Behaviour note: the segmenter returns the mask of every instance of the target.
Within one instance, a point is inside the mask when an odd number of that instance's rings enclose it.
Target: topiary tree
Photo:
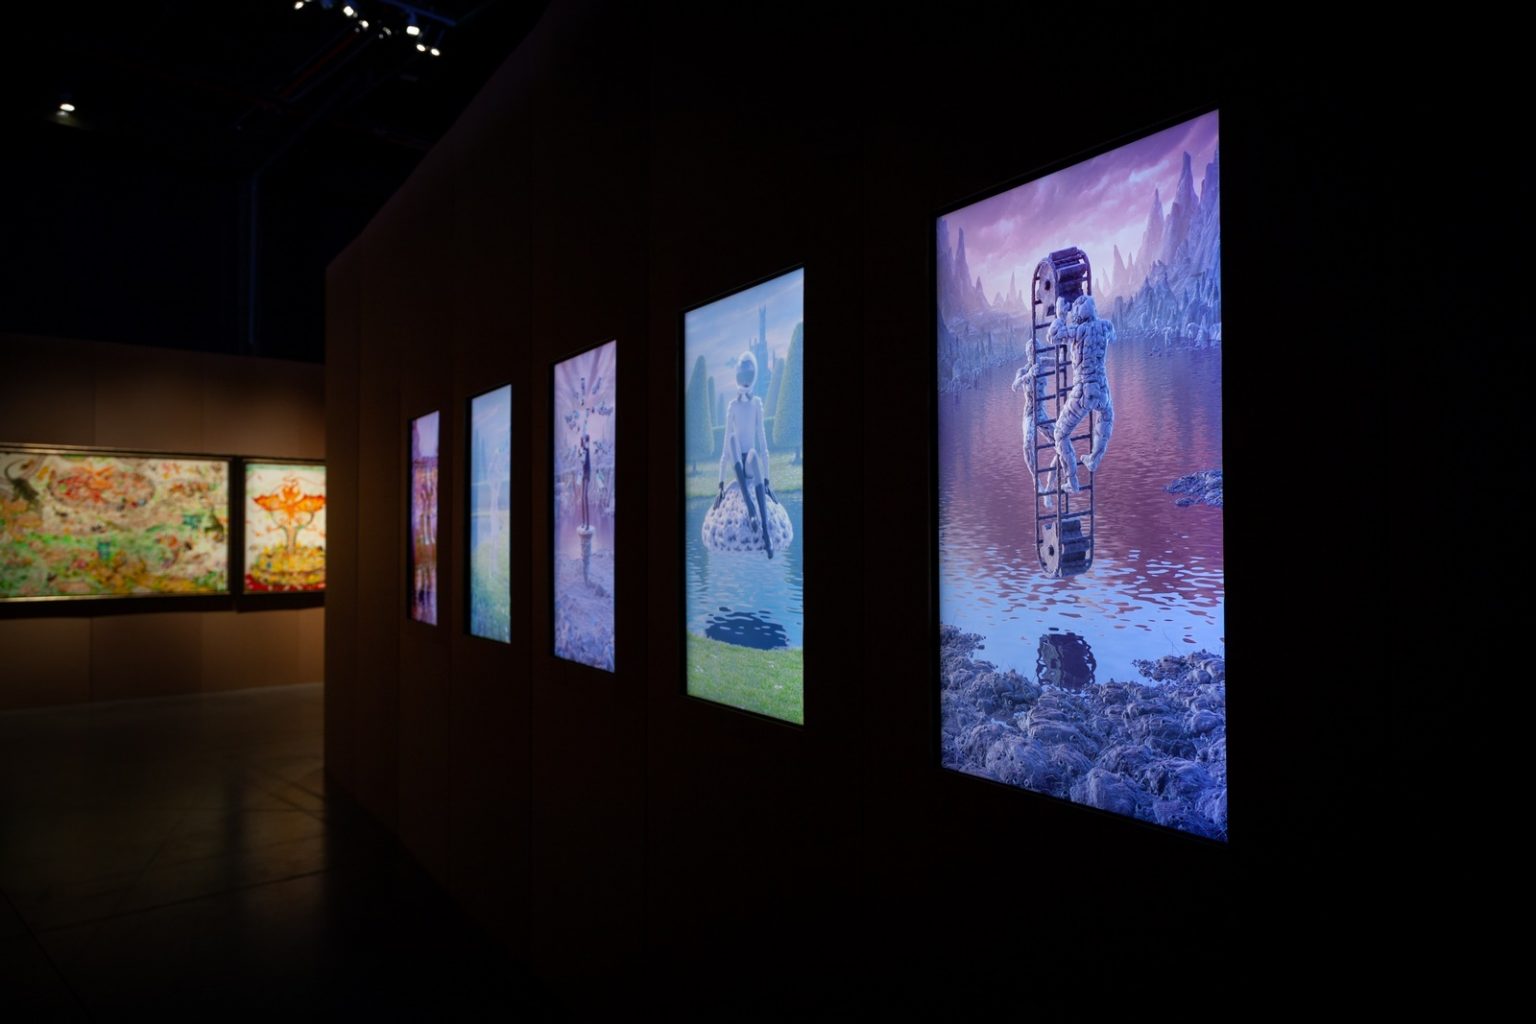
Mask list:
[[[774,427],[773,446],[777,448],[795,447],[794,465],[800,465],[803,436],[804,333],[802,322],[796,325],[786,358],[781,363],[782,382],[774,415]]]
[[[773,365],[773,373],[771,382],[765,402],[765,418],[772,419],[775,415],[784,377],[783,368],[783,358],[777,358],[770,354],[770,360]]]
[[[696,462],[701,459],[710,459],[713,454],[713,431],[711,425],[707,368],[704,357],[700,356],[696,361],[685,392],[685,452],[690,462],[690,475],[697,474]]]

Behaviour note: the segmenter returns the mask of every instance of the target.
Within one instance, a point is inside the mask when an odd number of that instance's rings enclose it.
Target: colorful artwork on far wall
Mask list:
[[[804,270],[798,269],[686,313],[683,374],[684,428],[683,474],[685,499],[686,690],[691,695],[798,724],[804,723],[804,386]]]
[[[301,463],[245,462],[244,467],[244,590],[248,593],[311,592],[325,590],[326,526],[326,477],[324,465]]]
[[[512,388],[508,385],[470,399],[470,517],[469,630],[472,635],[502,642],[511,642],[510,519]]]
[[[438,622],[438,498],[440,413],[434,412],[412,420],[410,431],[411,461],[409,506],[410,528],[410,586],[409,605],[411,619],[434,625]]]
[[[945,214],[936,221],[940,753],[945,768],[1219,841],[1227,840],[1222,414],[1222,282],[1218,116],[1213,111]]]
[[[229,591],[228,568],[229,471],[227,461],[168,456],[13,449],[0,449],[0,599],[120,596],[221,594]]]
[[[556,364],[553,373],[553,588],[554,653],[559,657],[608,671],[615,670],[614,599],[616,508],[616,340]]]

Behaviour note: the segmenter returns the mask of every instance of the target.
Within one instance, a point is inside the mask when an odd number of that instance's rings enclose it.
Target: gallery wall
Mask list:
[[[1295,397],[1275,385],[1272,357],[1295,346],[1294,289],[1320,238],[1364,246],[1371,142],[1322,116],[1334,97],[1294,92],[1248,54],[1159,61],[1123,74],[1071,77],[1070,94],[1037,111],[1039,77],[1021,67],[1013,34],[989,24],[727,26],[617,3],[558,2],[409,181],[328,272],[326,412],[333,530],[326,652],[328,768],[488,927],[577,999],[647,989],[671,999],[789,1003],[829,984],[852,990],[879,977],[883,998],[1027,975],[1032,998],[1055,1004],[1093,978],[1231,978],[1256,920],[1301,916],[1354,875],[1376,809],[1341,786],[1379,755],[1384,725],[1359,710],[1379,669],[1364,648],[1321,666],[1285,656],[1319,623],[1345,615],[1251,511],[1295,506]],[[931,546],[933,216],[970,195],[1143,128],[1220,104],[1228,342],[1224,353],[1233,655],[1249,679],[1232,694],[1232,843],[1225,847],[938,769]],[[681,311],[799,264],[806,268],[807,662],[804,728],[684,697],[682,684],[680,495]],[[626,489],[617,542],[617,672],[603,674],[550,654],[550,366],[608,338],[618,339],[620,457]],[[513,384],[512,643],[468,637],[465,630],[465,411],[471,395]],[[408,421],[443,410],[439,626],[407,621],[405,502]],[[1136,53],[1164,24],[1127,24],[1100,31],[1103,53]],[[1338,429],[1372,438],[1379,410],[1370,394],[1337,408]],[[1331,349],[1340,374],[1364,374],[1370,354]],[[1383,470],[1367,461],[1351,466],[1367,487]]]
[[[0,366],[5,366],[6,396],[0,403],[0,442],[39,445],[78,445],[135,450],[324,459],[323,367],[308,364],[97,342],[0,334]],[[68,601],[0,603],[0,647],[7,651],[6,668],[0,675],[0,710],[322,681],[325,611],[321,595],[281,595],[263,599],[244,597],[136,598]]]

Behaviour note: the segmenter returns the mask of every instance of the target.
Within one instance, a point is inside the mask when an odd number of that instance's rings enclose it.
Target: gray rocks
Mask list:
[[[972,727],[960,741],[959,748],[969,759],[984,763],[987,755],[993,745],[1011,737],[1010,729],[1006,724],[989,718]]]
[[[1087,774],[1086,778],[1073,789],[1072,800],[1097,808],[1132,817],[1136,816],[1139,802],[1137,792],[1123,776],[1094,767]]]
[[[1019,735],[1011,735],[990,747],[985,758],[986,775],[1011,785],[1034,789],[1051,774],[1051,763],[1048,753],[1040,746]]]
[[[1074,726],[1061,722],[1045,721],[1030,724],[1027,729],[1028,737],[1038,743],[1046,745],[1068,744],[1091,753],[1094,749],[1092,745]]]
[[[1144,774],[1148,765],[1152,763],[1158,756],[1150,747],[1144,744],[1117,745],[1108,749],[1101,755],[1099,762],[1105,769],[1123,775],[1138,777]]]
[[[1181,496],[1176,499],[1175,504],[1184,507],[1199,504],[1203,504],[1219,508],[1223,507],[1223,472],[1219,469],[1213,469],[1181,477],[1165,487],[1166,492]]]
[[[1192,711],[1187,720],[1187,730],[1190,735],[1202,736],[1223,725],[1225,717],[1210,710],[1202,710]]]
[[[1210,790],[1202,794],[1198,800],[1196,806],[1200,813],[1218,827],[1224,837],[1227,826],[1227,787],[1223,785],[1217,789]]]
[[[1183,656],[1167,655],[1155,661],[1139,660],[1132,662],[1142,674],[1158,682],[1172,681],[1180,684],[1181,691],[1186,688],[1214,699],[1213,706],[1219,707],[1224,706],[1224,658],[1202,650],[1189,655]],[[1223,684],[1211,690],[1212,684]]]
[[[975,657],[983,638],[946,626],[941,627],[941,754],[946,767],[1224,841],[1226,832],[1225,666],[1222,657],[1203,651],[1135,663],[1146,679],[1137,682],[1111,681],[1071,690],[1041,685]]]
[[[1157,763],[1149,772],[1147,777],[1157,779],[1160,784],[1160,793],[1163,797],[1188,800],[1198,796],[1212,786],[1212,780],[1204,767],[1195,761],[1171,758]]]

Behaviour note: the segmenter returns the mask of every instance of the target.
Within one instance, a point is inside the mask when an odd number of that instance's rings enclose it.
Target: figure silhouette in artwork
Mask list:
[[[429,476],[424,474],[418,486],[420,505],[417,528],[416,601],[420,621],[435,622],[434,600],[436,585],[436,483],[435,472]]]
[[[1054,437],[1058,466],[1066,473],[1066,489],[1075,492],[1080,490],[1076,466],[1077,456],[1071,442],[1072,431],[1091,412],[1095,413],[1090,453],[1083,460],[1090,472],[1096,472],[1104,456],[1112,433],[1114,416],[1106,370],[1107,349],[1116,336],[1112,322],[1097,317],[1096,305],[1091,295],[1081,295],[1071,307],[1067,342],[1073,374],[1073,386],[1055,424]]]
[[[592,470],[590,444],[590,438],[587,433],[583,433],[580,444],[582,456],[581,496],[583,509],[582,520],[582,530],[591,531],[589,511],[589,493]]]
[[[768,500],[778,501],[772,492],[768,476],[769,455],[764,424],[763,400],[752,393],[757,371],[756,360],[749,351],[742,354],[736,368],[737,395],[727,406],[725,416],[725,434],[721,457],[719,486],[713,509],[718,510],[725,496],[727,466],[731,468],[740,489],[753,534],[761,534],[767,557],[773,558],[772,534],[767,528]]]

